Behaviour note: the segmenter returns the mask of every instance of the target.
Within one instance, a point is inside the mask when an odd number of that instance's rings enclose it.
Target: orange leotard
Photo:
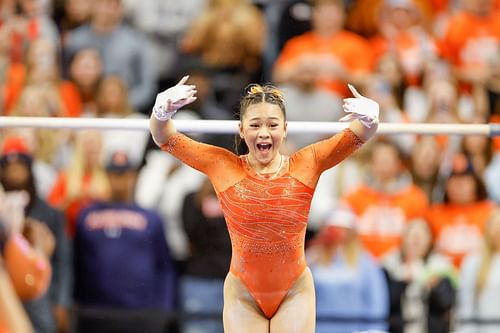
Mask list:
[[[328,139],[306,147],[287,158],[281,170],[277,175],[270,177],[259,175],[249,166],[246,155],[238,156],[222,148],[197,142],[180,133],[171,136],[161,148],[194,168],[206,174],[214,186],[223,210],[232,243],[232,257],[230,271],[242,281],[267,318],[271,318],[294,283],[306,268],[304,252],[304,241],[310,205],[315,187],[322,172],[332,167],[348,156],[363,143],[351,130],[347,129]]]

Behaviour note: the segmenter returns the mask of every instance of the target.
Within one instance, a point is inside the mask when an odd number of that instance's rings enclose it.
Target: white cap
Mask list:
[[[326,215],[324,222],[325,227],[329,226],[344,227],[342,228],[354,229],[357,219],[357,217],[350,207],[344,204],[343,204],[336,207]]]

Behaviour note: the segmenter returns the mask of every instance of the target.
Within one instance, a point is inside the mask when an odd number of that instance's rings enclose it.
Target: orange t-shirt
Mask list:
[[[362,185],[352,192],[347,194],[343,199],[350,205],[359,218],[356,228],[359,236],[363,244],[375,257],[380,258],[387,253],[400,245],[402,234],[405,226],[408,221],[415,218],[424,217],[426,211],[428,207],[428,200],[424,192],[419,188],[413,184],[396,193],[388,194],[379,192],[371,188],[366,185]]]
[[[484,65],[486,63],[491,61],[493,57],[497,56],[498,49],[500,46],[500,12],[494,12],[487,17],[479,17],[463,11],[456,14],[450,18],[445,35],[439,43],[440,53],[447,60],[454,65],[460,68],[464,68]]]
[[[10,115],[18,99],[22,92],[26,82],[26,68],[24,64],[20,63],[12,63],[7,70],[7,77],[5,85],[3,86],[4,96],[3,104],[4,103],[5,115]],[[63,114],[60,116],[71,117],[78,117],[81,115],[82,105],[80,94],[75,84],[70,81],[64,80],[59,83],[58,88],[61,99],[64,106]]]
[[[404,61],[407,52],[411,52],[414,57],[413,52],[418,52],[422,58],[423,57],[434,55],[438,52],[437,51],[434,39],[430,34],[423,35],[414,33],[410,30],[401,32],[395,37],[393,41],[390,41],[382,35],[378,35],[370,39],[370,43],[373,51],[375,60],[378,63],[388,52],[394,52],[400,61]],[[408,85],[419,85],[420,83],[419,73],[404,73]],[[395,48],[392,51],[391,48]]]
[[[372,71],[374,66],[374,61],[368,41],[354,33],[346,31],[341,31],[329,38],[324,38],[313,32],[308,32],[290,39],[286,44],[276,60],[275,66],[279,69],[280,67],[293,66],[302,56],[313,55],[317,55],[334,56],[349,72],[364,73]],[[319,88],[328,90],[346,97],[348,94],[345,81],[333,78],[331,79],[320,79],[317,83]]]
[[[286,158],[278,174],[271,176],[257,174],[250,166],[246,155],[238,156],[225,149],[197,142],[179,133],[172,136],[161,148],[188,165],[206,174],[214,186],[224,214],[232,244],[231,272],[239,278],[268,318],[272,317],[293,284],[303,272],[306,267],[304,251],[304,242],[309,210],[314,190],[322,172],[343,160],[363,143],[351,130],[347,129],[328,139],[303,148],[291,156]]]
[[[493,203],[489,201],[484,201],[468,205],[436,204],[430,207],[427,218],[432,228],[435,240],[435,245],[437,250],[450,257],[456,267],[459,268],[465,255],[475,250],[480,249],[482,242],[484,227],[494,207]]]

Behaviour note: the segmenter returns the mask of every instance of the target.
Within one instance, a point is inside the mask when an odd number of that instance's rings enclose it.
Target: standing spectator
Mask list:
[[[347,97],[346,81],[355,84],[360,83],[373,68],[373,57],[368,42],[357,34],[343,30],[345,15],[343,0],[315,0],[313,4],[312,21],[313,30],[292,38],[288,41],[279,55],[274,68],[274,80],[280,84],[293,84],[300,87],[316,87],[328,91],[341,97]]]
[[[38,333],[51,333],[58,329],[66,332],[68,323],[67,312],[70,305],[71,256],[69,252],[70,248],[65,231],[65,222],[62,213],[54,209],[38,196],[36,188],[32,166],[33,159],[27,148],[22,143],[21,139],[9,137],[5,139],[0,160],[0,182],[7,193],[14,191],[26,191],[29,200],[25,209],[26,217],[38,221],[26,234],[29,239],[39,236],[41,228],[48,229],[55,239],[55,247],[49,256],[53,272],[48,293],[37,299],[25,304],[26,308],[35,328]],[[44,225],[39,228],[38,224]]]
[[[357,217],[347,206],[338,206],[330,212],[321,231],[306,252],[315,283],[318,321],[316,328],[316,333],[350,333],[354,331],[371,330],[387,330],[386,318],[388,314],[389,305],[387,284],[382,271],[373,258],[363,247],[357,237],[355,227]],[[350,322],[329,322],[327,317],[342,317]]]
[[[218,201],[214,190],[209,180],[205,179],[199,189],[195,192],[189,193],[184,199],[182,210],[183,223],[189,242],[190,254],[187,259],[185,275],[180,279],[181,303],[183,311],[188,314],[204,313],[222,316],[223,304],[223,291],[224,279],[230,264],[231,256],[231,244],[222,210]],[[183,327],[183,333],[216,333],[223,332],[222,321],[218,318],[206,320],[185,320]]]
[[[137,110],[142,111],[149,106],[155,87],[156,79],[152,62],[150,58],[150,49],[142,34],[123,23],[123,7],[122,0],[91,0],[91,18],[90,22],[76,29],[67,35],[64,46],[65,54],[65,65],[68,66],[68,61],[74,53],[83,48],[96,48],[103,57],[104,74],[116,74],[122,77],[129,88],[131,104]]]
[[[460,84],[460,92],[461,106],[470,110],[464,112],[478,112],[483,115],[491,111],[482,109],[470,111],[471,100],[475,100],[480,95],[484,95],[489,88],[498,95],[500,88],[496,86],[490,86],[491,80],[499,75],[500,68],[498,64],[500,44],[500,11],[494,9],[494,4],[493,0],[480,1],[476,0],[462,0],[460,10],[450,17],[443,37],[440,42],[441,56],[453,66],[454,72]]]
[[[144,0],[140,1],[132,0],[122,0],[125,8],[126,16],[133,26],[145,34],[152,48],[153,54],[153,64],[155,72],[158,73],[160,89],[164,89],[165,84],[171,85],[174,76],[177,72],[175,68],[179,55],[179,44],[183,35],[189,28],[193,21],[197,19],[205,10],[211,0]]]
[[[391,311],[389,332],[394,333],[448,333],[450,329],[450,312],[455,304],[456,273],[452,264],[447,258],[434,252],[432,233],[427,221],[418,218],[408,223],[405,228],[400,248],[390,253],[383,259],[382,264],[387,273],[390,289]]]
[[[445,183],[445,195],[443,203],[436,203],[431,206],[428,212],[428,218],[436,238],[436,249],[442,253],[449,256],[457,268],[460,267],[463,257],[472,251],[476,250],[480,247],[484,226],[495,205],[488,199],[484,183],[479,177],[473,168],[471,161],[461,154],[454,156],[452,168]]]
[[[405,157],[394,143],[382,139],[375,142],[372,147],[369,171],[371,171],[364,183],[346,195],[344,198],[358,216],[357,229],[364,246],[376,257],[380,258],[390,250],[399,246],[404,228],[408,221],[415,218],[423,217],[428,207],[428,201],[424,192],[413,183],[410,175],[405,165]]]
[[[212,69],[213,86],[217,94],[217,100],[224,108],[233,112],[237,108],[241,92],[249,83],[260,77],[262,57],[264,49],[267,30],[266,23],[262,14],[256,6],[247,0],[210,0],[208,6],[187,30],[181,43],[182,52],[197,58],[200,58],[203,64]]]
[[[500,311],[500,211],[496,208],[489,217],[484,234],[482,251],[474,253],[470,253],[466,258],[461,268],[460,283],[461,283],[458,295],[458,300],[457,315],[459,322],[456,332],[471,333],[495,333],[499,331]],[[496,323],[487,323],[488,320],[492,320]]]
[[[163,229],[163,223],[158,215],[153,211],[141,208],[134,201],[133,197],[136,175],[135,167],[131,164],[126,153],[116,151],[107,164],[107,173],[111,187],[111,198],[106,201],[95,201],[78,216],[74,245],[75,283],[74,295],[78,308],[76,319],[77,332],[92,332],[96,333],[111,332],[163,332],[167,311],[173,310],[175,294],[174,280],[175,276]]]

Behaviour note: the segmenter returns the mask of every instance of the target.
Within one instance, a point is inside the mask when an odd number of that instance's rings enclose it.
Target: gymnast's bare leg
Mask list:
[[[315,298],[313,280],[310,270],[307,268],[302,274],[292,287],[275,314],[271,319],[266,318],[246,288],[239,279],[230,272],[225,280],[224,291],[224,309],[223,313],[224,329],[225,333],[313,333],[315,330]]]

